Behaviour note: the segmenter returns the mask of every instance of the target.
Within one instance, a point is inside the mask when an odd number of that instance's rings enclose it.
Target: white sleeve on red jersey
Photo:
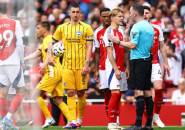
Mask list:
[[[160,42],[164,41],[164,38],[162,29],[159,27],[159,40]]]
[[[20,22],[16,20],[16,28],[15,32],[16,38],[16,47],[18,51],[19,56],[22,64],[23,62],[24,64],[24,50],[23,39],[22,39],[24,35],[22,29]]]
[[[163,31],[162,30],[160,26],[155,24],[153,24],[154,27],[158,29],[159,33],[159,40],[160,42],[164,41]]]
[[[105,44],[105,47],[108,47],[113,46],[113,42],[108,39],[108,35],[112,35],[111,31],[112,33],[112,31],[111,27],[108,27],[105,32],[104,35],[103,40]]]
[[[103,30],[103,26],[102,25],[100,26],[95,30],[94,35],[94,47],[96,48],[100,48],[100,44],[98,40],[98,33],[102,28]]]
[[[96,48],[100,48],[100,46],[99,42],[97,38],[97,34],[99,30],[98,28],[97,28],[94,33],[94,47]]]

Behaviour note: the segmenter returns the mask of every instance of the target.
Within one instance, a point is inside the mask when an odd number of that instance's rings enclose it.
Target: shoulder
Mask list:
[[[48,42],[52,41],[52,35],[46,35],[48,36],[44,37],[43,42]]]
[[[112,29],[110,25],[109,28],[108,26],[105,32],[107,33],[111,33]]]
[[[79,24],[86,28],[90,28],[92,27],[88,24],[84,22],[80,21]]]
[[[103,28],[103,26],[102,25],[98,27],[94,32],[94,34],[96,34],[102,30]]]
[[[180,91],[178,90],[174,90],[173,95],[174,96],[175,96],[179,95]]]
[[[58,26],[57,28],[61,28],[65,27],[71,23],[67,22],[65,23],[64,23]]]
[[[161,29],[161,27],[160,26],[155,24],[151,24],[153,27],[154,28],[160,31]]]

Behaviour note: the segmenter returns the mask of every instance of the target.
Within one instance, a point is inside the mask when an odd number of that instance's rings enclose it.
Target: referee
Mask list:
[[[130,16],[131,18],[135,23],[132,28],[130,33],[130,37],[131,41],[127,42],[118,40],[111,37],[110,35],[109,39],[123,46],[127,47],[131,49],[130,56],[130,76],[128,82],[130,89],[134,90],[135,91],[136,103],[136,121],[134,126],[126,129],[127,130],[153,130],[152,126],[153,106],[153,102],[151,88],[152,84],[151,83],[151,73],[152,65],[150,53],[151,48],[153,44],[154,35],[154,31],[153,28],[148,21],[144,20],[143,16],[144,14],[144,10],[143,6],[139,5],[133,5],[130,9]],[[144,128],[142,129],[142,118],[145,106],[146,103],[147,121]]]

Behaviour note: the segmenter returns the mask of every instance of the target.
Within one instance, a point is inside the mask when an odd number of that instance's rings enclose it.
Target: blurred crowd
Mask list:
[[[13,6],[14,11],[8,11],[9,14],[16,16],[17,19],[19,19],[23,28],[24,35],[24,42],[26,50],[26,55],[32,52],[36,49],[40,42],[35,38],[34,32],[35,26],[38,22],[43,21],[49,21],[51,24],[51,33],[53,33],[58,25],[70,20],[68,13],[69,3],[75,1],[79,2],[81,11],[80,19],[90,24],[94,30],[101,24],[100,13],[100,9],[103,7],[107,7],[111,9],[118,7],[122,9],[124,13],[124,18],[126,22],[129,16],[129,9],[131,5],[137,1],[141,4],[146,5],[151,7],[152,15],[152,22],[159,25],[162,29],[164,34],[167,54],[170,67],[170,75],[164,75],[165,82],[164,84],[165,88],[164,93],[166,98],[171,98],[173,91],[176,89],[182,90],[183,93],[185,93],[185,82],[179,82],[180,78],[185,76],[185,12],[185,0],[33,0],[13,0],[11,4],[8,5]],[[89,75],[89,88],[87,92],[89,98],[101,98],[101,95],[98,89],[99,86],[98,69],[93,56],[90,67],[91,69]],[[31,89],[35,87],[42,75],[39,72],[39,67],[38,65],[41,60],[37,59],[30,62],[26,67],[25,75],[27,78],[29,88]],[[129,91],[127,95],[126,99],[132,100],[135,98],[132,98],[133,93]],[[183,88],[181,84],[184,83]],[[4,0],[10,2],[9,0]]]

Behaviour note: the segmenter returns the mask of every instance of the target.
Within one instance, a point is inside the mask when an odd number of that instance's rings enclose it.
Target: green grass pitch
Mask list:
[[[107,130],[107,128],[105,127],[97,126],[93,127],[89,126],[87,127],[83,127],[77,130]],[[172,127],[158,128],[155,127],[154,130],[185,130],[185,127],[180,127],[170,126]],[[45,130],[66,130],[61,127],[50,127],[48,128],[42,129]],[[25,127],[20,130],[41,130],[41,128],[39,129],[38,127],[32,128]]]

